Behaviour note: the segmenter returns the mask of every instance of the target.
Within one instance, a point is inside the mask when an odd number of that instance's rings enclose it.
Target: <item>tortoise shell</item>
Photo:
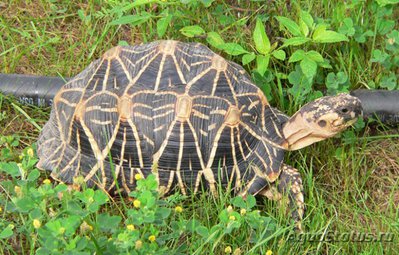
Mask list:
[[[167,40],[129,47],[119,46],[110,50],[65,85],[55,96],[50,117],[41,134],[38,143],[39,168],[51,170],[53,178],[71,184],[75,176],[83,176],[89,187],[95,185],[110,192],[118,187],[130,192],[135,186],[135,174],[146,176],[152,173],[156,176],[161,193],[168,193],[174,186],[179,186],[184,194],[189,191],[195,192],[203,185],[213,191],[219,183],[223,186],[231,185],[233,189],[255,194],[269,183],[277,180],[284,155],[281,127],[287,118],[271,107],[261,90],[251,82],[244,69],[214,53],[204,45]]]

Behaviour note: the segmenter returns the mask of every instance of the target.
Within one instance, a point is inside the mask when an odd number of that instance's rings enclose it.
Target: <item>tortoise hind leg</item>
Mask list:
[[[291,216],[295,222],[296,228],[299,232],[303,232],[302,227],[302,221],[304,214],[305,207],[304,200],[302,180],[300,174],[297,169],[285,164],[282,164],[282,170],[278,180],[277,181],[277,188],[273,186],[269,186],[257,194],[265,196],[268,198],[274,200],[281,200],[284,194],[288,196],[288,205],[291,212]]]

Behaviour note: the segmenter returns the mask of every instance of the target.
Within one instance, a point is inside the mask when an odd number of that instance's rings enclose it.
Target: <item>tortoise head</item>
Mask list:
[[[331,137],[344,130],[349,126],[356,122],[357,118],[362,115],[362,108],[360,100],[358,98],[345,94],[340,94],[336,96],[327,96],[318,99],[305,105],[286,122],[283,127],[283,133],[286,140],[284,146],[289,150],[294,150],[299,149],[321,140]]]

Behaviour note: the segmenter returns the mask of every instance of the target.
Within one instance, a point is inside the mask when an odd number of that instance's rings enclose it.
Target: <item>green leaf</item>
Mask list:
[[[342,34],[348,35],[349,36],[353,36],[355,33],[355,28],[353,26],[353,22],[351,18],[346,18],[341,22],[343,22],[342,26],[338,29],[338,32]]]
[[[294,37],[284,40],[283,47],[292,46],[296,46],[304,44],[312,40],[310,38],[302,37]]]
[[[394,53],[394,52],[398,51],[399,53],[399,32],[398,30],[394,30],[392,31],[387,36],[387,37],[385,41],[385,49]],[[396,58],[399,58],[399,54],[396,54]],[[394,63],[395,63],[395,61],[391,61]],[[397,66],[399,66],[398,64]]]
[[[363,32],[361,33],[357,31],[355,33],[355,40],[360,43],[365,43],[366,41],[366,37],[370,37],[374,36],[374,32],[370,30],[367,30],[367,31],[363,33]]]
[[[97,204],[101,205],[106,203],[108,200],[109,199],[105,192],[101,190],[96,190],[94,194],[94,200],[95,200]]]
[[[81,219],[79,216],[75,215],[71,215],[61,221],[62,225],[65,229],[65,235],[70,236],[74,234],[76,230],[80,225],[81,223]]]
[[[241,197],[239,196],[232,198],[231,203],[236,207],[242,208],[249,209],[253,208],[256,204],[256,200],[254,196],[249,194],[245,200]]]
[[[78,17],[84,22],[86,19],[86,17],[83,10],[81,9],[77,11]]]
[[[322,68],[328,69],[332,69],[332,67],[327,59],[323,59],[325,60],[322,62],[318,62],[318,66],[320,66]]]
[[[186,225],[188,231],[192,232],[193,233],[195,232],[198,226],[201,226],[201,224],[198,220],[194,219],[190,220],[189,220]],[[222,210],[225,211],[227,210]]]
[[[10,224],[0,232],[0,239],[5,239],[11,237],[13,234],[14,225]]]
[[[396,4],[399,3],[399,0],[376,0],[376,1],[380,7],[384,7],[384,6],[392,4]]]
[[[37,206],[32,198],[28,197],[23,197],[19,199],[18,199],[14,202],[16,206],[20,212],[27,212],[33,209]]]
[[[334,31],[328,30],[327,31],[325,26],[321,26],[317,29],[316,29],[313,35],[313,41],[317,43],[332,43],[344,41],[348,41],[348,38],[344,35],[336,32]]]
[[[204,226],[198,226],[195,230],[201,237],[206,238],[209,236],[209,230]]]
[[[242,64],[245,65],[246,65],[254,60],[256,57],[255,53],[252,52],[248,54],[244,54],[242,57]]]
[[[201,35],[205,33],[204,29],[197,25],[193,25],[195,26],[187,26],[180,29],[180,32],[184,35],[191,38],[195,36]]]
[[[318,36],[321,33],[325,31],[326,31],[327,27],[327,25],[323,23],[319,24],[318,23],[314,31],[313,32],[312,38],[313,36],[313,38]]]
[[[291,56],[288,61],[289,63],[293,63],[301,60],[306,56],[306,53],[302,50],[296,50]]]
[[[150,208],[154,206],[156,201],[156,199],[152,193],[151,191],[147,190],[141,193],[138,198],[142,203],[144,205]]]
[[[252,79],[255,83],[262,91],[266,96],[268,100],[272,100],[271,89],[271,83],[275,77],[272,72],[268,69],[263,76],[261,75],[256,71],[252,72]]]
[[[120,40],[118,43],[119,46],[129,46],[129,43],[128,42],[124,40]]]
[[[235,56],[247,53],[250,53],[246,50],[240,45],[236,43],[225,43],[225,44],[220,46],[220,48],[226,52],[226,53],[230,55]]]
[[[144,5],[149,4],[156,2],[159,2],[156,0],[135,0],[130,6],[129,4],[129,9],[132,8]]]
[[[110,232],[116,232],[119,225],[122,219],[121,216],[119,216],[115,215],[111,216],[108,214],[102,213],[104,214],[99,214],[97,217],[97,223],[101,231]]]
[[[36,208],[30,212],[29,215],[31,219],[38,219],[42,218],[42,212],[40,208]]]
[[[35,169],[33,170],[29,173],[29,174],[27,178],[28,181],[32,182],[36,180],[37,180],[40,175],[40,174],[39,170]]]
[[[167,28],[169,25],[172,19],[172,15],[167,15],[166,17],[160,18],[157,22],[157,33],[159,37],[163,37],[166,32]]]
[[[128,24],[132,26],[136,26],[146,22],[147,21],[153,16],[147,13],[145,13],[141,15],[132,15],[122,16],[122,17],[111,22],[110,25],[123,25]]]
[[[309,12],[301,10],[300,15],[301,20],[311,29],[313,26],[314,22],[313,18],[310,14]]]
[[[210,7],[215,0],[200,0],[200,1],[204,6],[205,7],[207,8]]]
[[[6,163],[1,162],[0,165],[0,171],[2,171],[8,174],[12,177],[17,177],[21,176],[21,173],[17,164],[17,163],[14,162]]]
[[[208,43],[212,46],[216,48],[221,48],[219,47],[225,43],[222,37],[216,32],[209,32],[207,33],[207,37],[206,39]]]
[[[285,27],[293,36],[302,36],[302,33],[300,27],[292,20],[288,18],[280,16],[277,16],[276,18],[279,22],[281,26]]]
[[[256,20],[256,24],[255,29],[253,35],[253,39],[255,43],[255,47],[258,52],[263,54],[265,55],[269,53],[271,45],[268,37],[265,31],[265,28],[262,22],[258,17]]]
[[[337,75],[337,80],[339,84],[343,84],[347,82],[348,80],[348,75],[344,72],[338,72]]]
[[[154,223],[156,219],[155,214],[155,212],[153,211],[148,211],[144,214],[143,215],[143,219],[144,223]]]
[[[372,57],[370,61],[372,62],[383,63],[387,58],[388,60],[389,56],[387,53],[380,51],[382,50],[376,49],[372,51]]]
[[[288,89],[288,92],[297,99],[298,103],[300,103],[304,102],[306,98],[307,97],[304,97],[312,91],[312,79],[307,78],[303,73],[299,64],[298,63],[295,67],[295,71],[293,71],[288,75],[288,79],[291,85],[292,83],[293,85],[292,87]]]
[[[306,38],[309,34],[309,28],[306,23],[302,20],[300,20],[299,23],[302,33]]]
[[[92,203],[94,200],[93,198],[94,194],[94,190],[92,189],[87,189],[82,192],[78,193],[77,194],[76,196],[85,203],[88,204],[88,203]]]
[[[306,77],[310,79],[311,78],[315,76],[317,71],[317,63],[313,60],[306,56],[300,63],[300,66],[303,73]]]
[[[62,230],[63,226],[62,225],[61,220],[55,220],[53,221],[47,222],[45,226],[47,229],[51,231],[54,236],[62,234],[64,234],[66,229],[64,227],[64,231]]]
[[[326,78],[326,87],[329,89],[337,89],[339,84],[338,80],[335,74],[336,73],[331,72],[329,73],[328,74]]]
[[[391,20],[382,19],[378,19],[377,22],[377,30],[379,34],[384,35],[393,30],[395,26],[395,21]]]
[[[285,51],[281,50],[276,50],[278,51],[273,51],[272,54],[275,58],[281,60],[285,60],[286,56],[286,55]]]
[[[270,55],[265,55],[267,56],[262,55],[258,55],[256,58],[257,67],[257,71],[263,76],[266,71],[267,70],[270,58]]]
[[[252,195],[248,195],[246,199],[246,203],[247,209],[249,209],[253,208],[256,204],[256,200],[254,196]]]
[[[235,196],[237,197],[233,197],[231,201],[232,204],[236,207],[242,208],[246,208],[246,203],[242,197],[240,196]]]
[[[321,54],[313,50],[309,51],[306,54],[309,58],[316,62],[323,62],[324,60],[324,59]]]
[[[161,208],[157,208],[156,213],[157,218],[160,219],[167,219],[165,218],[169,217],[170,213],[171,213],[171,209],[170,208],[160,207]]]
[[[389,76],[383,76],[380,82],[380,86],[389,90],[394,90],[397,86],[397,80],[396,75],[392,72],[391,71]]]
[[[227,210],[225,209],[226,210],[222,210],[219,215],[219,218],[221,222],[226,223],[229,221],[229,216]]]

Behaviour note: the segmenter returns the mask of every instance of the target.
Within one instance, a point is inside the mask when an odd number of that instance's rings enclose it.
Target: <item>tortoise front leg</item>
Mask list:
[[[282,170],[278,180],[277,181],[277,190],[274,186],[269,186],[257,194],[259,194],[267,197],[273,200],[280,200],[283,195],[288,195],[288,202],[289,208],[291,212],[291,216],[294,220],[296,224],[296,229],[302,233],[302,224],[301,222],[303,218],[305,209],[304,200],[302,180],[300,174],[297,169],[285,164],[282,164]]]

